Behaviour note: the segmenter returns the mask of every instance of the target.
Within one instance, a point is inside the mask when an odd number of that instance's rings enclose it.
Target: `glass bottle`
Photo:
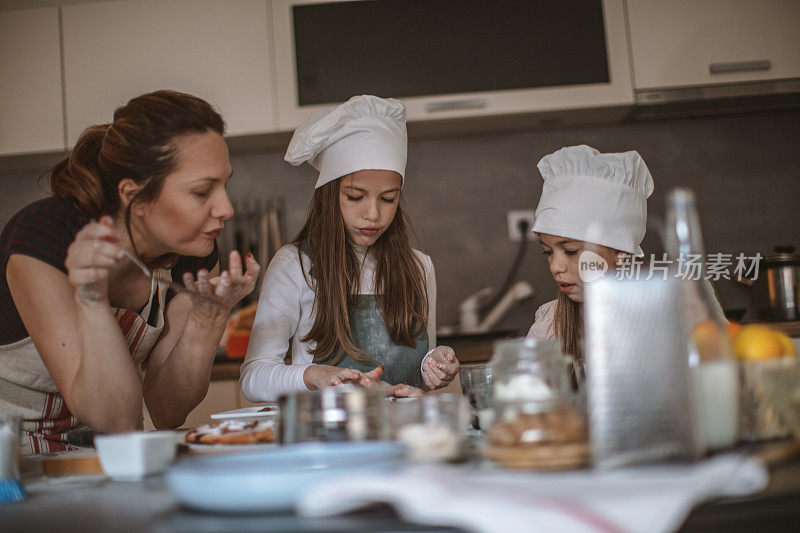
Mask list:
[[[722,315],[711,285],[706,279],[707,264],[694,193],[690,190],[678,188],[669,193],[666,209],[665,246],[676,276],[683,280],[681,284],[689,323],[689,361],[698,411],[706,448],[712,450],[724,448],[735,444],[738,436],[739,404],[739,384],[738,369],[726,327],[727,322]]]

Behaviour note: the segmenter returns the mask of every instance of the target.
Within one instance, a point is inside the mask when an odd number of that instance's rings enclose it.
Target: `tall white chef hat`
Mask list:
[[[320,173],[315,188],[353,172],[361,170],[389,170],[397,172],[404,178],[407,156],[406,109],[400,101],[361,94],[336,107],[320,110],[295,130],[284,159],[295,167],[306,161]]]
[[[563,148],[542,158],[537,165],[544,180],[543,190],[536,212],[532,232],[544,233],[597,244],[639,256],[644,255],[640,245],[645,235],[647,215],[646,199],[652,194],[654,187],[653,179],[642,157],[635,151],[604,154],[586,145]]]

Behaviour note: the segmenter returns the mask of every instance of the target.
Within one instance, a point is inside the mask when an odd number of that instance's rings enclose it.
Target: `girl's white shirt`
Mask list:
[[[527,338],[547,339],[551,339],[555,338],[554,324],[555,312],[557,300],[552,300],[539,307],[535,313],[534,322],[527,335]],[[698,292],[692,289],[692,285],[687,283],[682,285],[685,292],[684,297],[686,302],[690,328],[707,318],[704,306],[699,298]],[[726,321],[723,311],[714,292],[713,287],[710,287],[714,297],[712,313],[714,314],[714,318],[719,321]],[[704,280],[704,282],[710,286],[710,281]]]
[[[244,363],[241,368],[240,385],[243,394],[251,401],[275,401],[281,394],[304,390],[308,390],[303,379],[304,370],[313,363],[313,356],[310,352],[317,343],[302,341],[313,325],[315,318],[313,306],[315,293],[304,273],[308,273],[311,263],[307,254],[302,253],[302,263],[295,245],[289,244],[279,249],[271,261],[263,281],[257,310]],[[436,288],[434,268],[429,256],[414,250],[422,264],[428,299],[429,318],[427,328],[430,350],[436,346]],[[362,263],[359,294],[375,294],[375,257],[366,247],[353,246]],[[283,360],[291,344],[292,365],[286,365]]]

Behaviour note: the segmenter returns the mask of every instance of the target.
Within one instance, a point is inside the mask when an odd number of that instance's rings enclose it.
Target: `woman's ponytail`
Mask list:
[[[108,191],[104,191],[104,186],[106,182],[102,177],[98,161],[105,136],[111,124],[102,124],[89,127],[83,132],[69,156],[53,167],[50,172],[50,187],[54,195],[67,199],[73,199],[87,218],[97,218],[112,211],[107,199],[115,196]]]

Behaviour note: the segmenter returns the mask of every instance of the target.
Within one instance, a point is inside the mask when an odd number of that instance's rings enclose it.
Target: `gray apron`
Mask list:
[[[366,360],[357,360],[343,352],[334,366],[355,369],[364,372],[370,371],[381,365],[384,370],[380,379],[391,384],[403,383],[423,389],[421,363],[429,349],[427,331],[423,328],[416,340],[416,344],[412,347],[395,344],[391,338],[384,319],[380,312],[375,295],[363,294],[355,296],[357,302],[349,310],[350,325],[354,344],[365,354]]]

